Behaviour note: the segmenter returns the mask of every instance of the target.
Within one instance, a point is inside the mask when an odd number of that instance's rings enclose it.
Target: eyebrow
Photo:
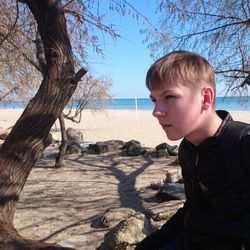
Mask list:
[[[165,90],[161,95],[160,93],[160,97],[165,96],[165,95],[171,93],[169,94],[173,94],[173,91],[171,90]],[[153,95],[150,94],[149,97],[152,99],[154,99]]]

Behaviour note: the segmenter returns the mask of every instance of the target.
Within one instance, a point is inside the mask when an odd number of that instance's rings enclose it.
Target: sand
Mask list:
[[[133,139],[140,141],[144,146],[153,147],[163,142],[167,142],[170,144],[179,144],[180,141],[171,142],[166,137],[164,132],[160,127],[156,119],[152,116],[152,112],[148,110],[141,110],[137,111],[133,110],[113,110],[93,111],[87,110],[83,112],[82,118],[80,123],[74,123],[66,119],[66,127],[72,127],[81,130],[83,134],[84,140],[87,143],[116,139],[127,141]],[[0,112],[0,127],[9,128],[14,125],[15,122],[21,114],[23,110],[19,109],[2,109]],[[230,112],[234,119],[250,123],[250,112],[242,111],[232,111]],[[59,122],[57,121],[52,130],[58,129],[58,132],[54,133],[58,139],[60,139]]]
[[[144,145],[149,147],[153,147],[166,140],[165,132],[161,130],[156,119],[152,115],[151,111],[145,110],[140,111],[130,110],[113,110],[95,111],[86,110],[83,113],[81,122],[79,124],[66,120],[66,127],[71,127],[82,130],[85,143],[117,139],[128,141],[132,139],[135,139],[139,141]],[[0,110],[0,127],[8,128],[14,125],[14,121],[22,114],[22,110],[18,109],[8,110],[2,109],[4,110]],[[55,126],[53,126],[53,130],[58,129],[58,133],[54,133],[58,139],[60,139],[59,122],[57,121]]]
[[[57,148],[50,147],[45,150],[44,158],[39,161],[32,171],[22,192],[16,213],[14,223],[19,233],[25,237],[46,242],[56,242],[61,245],[74,247],[78,249],[94,250],[100,245],[107,230],[99,227],[100,218],[107,208],[116,207],[129,207],[139,211],[145,211],[149,213],[156,213],[167,210],[175,209],[182,204],[178,201],[159,203],[154,197],[156,191],[146,188],[152,183],[162,182],[168,169],[174,168],[175,157],[157,159],[143,156],[137,157],[127,157],[114,153],[99,155],[75,155],[68,157],[64,169],[53,169],[54,158]],[[150,111],[112,110],[107,110],[103,113],[94,113],[87,110],[83,115],[82,123],[77,124],[67,121],[65,126],[79,129],[83,132],[85,143],[115,139],[127,141],[131,139],[139,140],[144,146],[153,147],[165,141],[169,142],[171,145],[180,143],[167,141],[164,133],[159,126],[157,121],[152,116]],[[0,127],[7,128],[12,127],[23,110],[11,110],[0,110]],[[250,112],[231,112],[233,118],[250,123]]]

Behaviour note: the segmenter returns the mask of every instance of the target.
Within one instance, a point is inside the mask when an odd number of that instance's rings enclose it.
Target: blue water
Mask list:
[[[237,97],[217,97],[216,100],[216,109],[235,110],[241,110],[250,111],[250,96],[241,99]],[[131,110],[136,108],[136,104],[135,99],[130,98],[128,99],[116,99],[110,100],[105,102],[104,108],[111,109],[131,109]],[[7,109],[11,108],[16,109],[24,108],[26,106],[24,102],[20,101],[8,101],[4,102],[0,102],[0,109]],[[153,109],[153,105],[152,101],[148,98],[140,98],[138,99],[137,100],[137,106],[138,110],[151,110]]]

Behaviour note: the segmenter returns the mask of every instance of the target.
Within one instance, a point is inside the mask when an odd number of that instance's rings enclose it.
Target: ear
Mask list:
[[[203,97],[202,110],[208,110],[211,105],[213,105],[214,99],[215,98],[214,95],[214,90],[211,86],[207,86],[203,88]]]

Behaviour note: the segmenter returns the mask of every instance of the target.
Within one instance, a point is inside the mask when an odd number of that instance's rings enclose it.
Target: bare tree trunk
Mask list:
[[[56,158],[55,167],[59,168],[62,167],[63,167],[64,163],[65,155],[68,142],[67,137],[65,124],[65,120],[63,114],[61,113],[59,117],[60,128],[61,132],[61,145],[60,145],[58,154]]]
[[[83,68],[75,75],[74,68],[72,51],[66,28],[66,24],[64,15],[60,0],[41,0],[37,1],[33,0],[21,0],[27,4],[35,18],[38,25],[38,29],[42,39],[44,47],[47,65],[47,72],[36,95],[29,103],[20,118],[16,123],[0,149],[0,249],[67,249],[58,246],[54,246],[22,239],[16,231],[13,225],[13,220],[16,206],[20,193],[24,186],[32,168],[49,142],[48,135],[51,128],[74,92],[78,82],[86,72]]]

